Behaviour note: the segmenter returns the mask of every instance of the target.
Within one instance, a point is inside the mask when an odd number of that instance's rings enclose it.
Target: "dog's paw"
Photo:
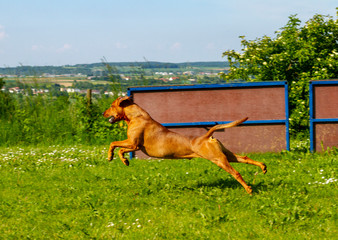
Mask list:
[[[264,174],[266,174],[267,170],[267,166],[263,163],[262,162],[262,167],[261,167]]]
[[[113,160],[114,156],[115,155],[108,155],[108,162],[111,162]]]
[[[252,191],[253,191],[251,187],[249,186],[248,186],[244,189],[246,190],[248,194],[252,195]]]
[[[129,166],[129,162],[126,158],[124,161],[123,159],[123,163],[127,166]]]

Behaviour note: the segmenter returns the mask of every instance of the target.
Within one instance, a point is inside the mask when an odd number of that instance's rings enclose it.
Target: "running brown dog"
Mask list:
[[[202,136],[193,138],[187,137],[171,131],[154,120],[151,117],[148,113],[132,101],[128,96],[117,98],[103,114],[104,118],[109,118],[109,122],[112,123],[123,120],[128,124],[127,140],[111,142],[108,153],[108,161],[112,161],[114,154],[114,149],[118,147],[121,148],[118,153],[119,157],[127,167],[130,162],[124,157],[124,153],[140,150],[151,157],[170,159],[178,159],[204,158],[209,160],[232,175],[245,189],[249,194],[253,193],[251,187],[246,184],[242,177],[228,162],[236,162],[250,164],[258,166],[262,169],[263,173],[267,172],[266,164],[255,161],[245,156],[241,156],[234,154],[225,148],[221,142],[211,136],[216,130],[228,128],[236,126],[247,120],[246,118],[229,123],[213,126],[207,133]]]

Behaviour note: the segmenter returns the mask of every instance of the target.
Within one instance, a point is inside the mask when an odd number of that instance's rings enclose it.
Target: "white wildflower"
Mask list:
[[[109,222],[107,226],[108,227],[113,227],[115,224],[113,222]]]

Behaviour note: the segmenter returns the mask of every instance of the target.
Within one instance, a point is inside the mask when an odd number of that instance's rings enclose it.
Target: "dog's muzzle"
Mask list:
[[[112,118],[109,118],[109,121],[112,125],[115,121],[115,118],[114,117],[110,117]]]

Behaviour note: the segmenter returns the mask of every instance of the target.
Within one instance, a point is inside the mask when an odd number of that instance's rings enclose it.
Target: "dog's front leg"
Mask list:
[[[127,139],[123,141],[112,142],[110,145],[108,153],[108,161],[112,161],[114,156],[114,149],[117,147],[121,147],[118,154],[122,162],[127,166],[129,165],[129,161],[122,155],[126,152],[136,151],[140,148],[130,140],[128,139]]]
[[[116,148],[115,143],[116,142],[112,142],[110,145],[108,152],[108,161],[112,161],[114,157],[114,149]]]
[[[129,166],[129,163],[128,158],[127,160],[124,156],[124,153],[132,152],[138,150],[138,148],[134,149],[136,148],[121,148],[118,153],[119,156],[122,162],[127,166]]]

